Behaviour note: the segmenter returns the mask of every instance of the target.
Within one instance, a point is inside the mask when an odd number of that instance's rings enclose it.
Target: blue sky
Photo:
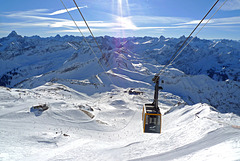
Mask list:
[[[188,36],[193,29],[216,1],[217,0],[76,0],[81,10],[93,32],[95,36],[102,36],[106,35],[119,37],[142,36],[149,36],[158,37],[162,35],[166,37],[179,37],[183,35]],[[0,37],[6,36],[14,29],[18,34],[26,36],[38,35],[43,37],[54,36],[59,33],[61,36],[68,35],[82,36],[79,32],[69,16],[65,11],[63,6],[60,0],[1,0],[0,13]],[[229,39],[240,40],[240,0],[228,0],[225,5],[221,8],[209,23],[203,29],[198,35],[198,37],[208,39]],[[63,0],[63,1],[67,7],[83,33],[86,36],[90,35],[72,0]],[[220,0],[218,4],[206,19],[208,19],[226,0]]]

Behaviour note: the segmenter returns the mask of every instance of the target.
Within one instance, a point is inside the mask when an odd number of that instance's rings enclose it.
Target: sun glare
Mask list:
[[[124,0],[117,0],[118,10],[119,17],[120,16],[122,16],[127,14],[129,16],[130,13],[129,10],[130,12],[129,8],[129,4],[128,0],[122,1]],[[125,10],[126,13],[124,13],[124,8]]]
[[[118,0],[118,13],[122,18],[123,14],[122,1],[123,0]]]
[[[118,17],[117,20],[121,25],[122,28],[125,29],[129,29],[136,30],[137,28],[133,23],[131,20],[131,17]]]
[[[113,5],[115,5],[115,9],[118,9],[114,11],[117,11],[117,15],[113,17],[117,18],[115,19],[118,23],[120,28],[118,29],[120,29],[118,34],[122,35],[124,38],[125,34],[125,31],[123,30],[130,29],[137,29],[137,28],[131,20],[129,5],[129,4],[128,0],[113,0]]]

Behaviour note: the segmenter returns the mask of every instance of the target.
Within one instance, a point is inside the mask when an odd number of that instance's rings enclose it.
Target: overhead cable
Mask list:
[[[178,49],[172,56],[165,66],[159,71],[160,72],[155,75],[158,77],[166,70],[166,69],[173,61],[174,60],[175,60],[176,55],[178,56],[179,54],[177,55],[177,54],[184,45],[191,36],[203,21],[212,10],[216,5],[219,1],[220,0],[217,0],[211,8],[205,15],[202,19],[190,34],[187,38]],[[226,2],[228,0],[224,1]],[[188,42],[187,46],[189,44]],[[186,47],[185,45],[184,49]]]
[[[60,0],[62,3],[64,7],[74,23],[78,30],[80,32],[84,39],[87,44],[92,52],[95,56],[95,57],[97,60],[99,64],[106,74],[112,84],[114,84],[110,77],[108,75],[102,64],[98,58],[96,54],[89,43],[88,42],[87,40],[81,31],[76,22],[70,13],[65,5],[62,0]]]
[[[210,21],[222,7],[228,0],[225,0],[224,2],[214,13],[207,21],[199,30],[195,35],[196,36],[192,37],[192,39],[188,42],[184,48],[182,48],[182,49],[174,59],[170,62],[168,66],[172,64],[173,62],[182,52],[193,40],[200,32]]]
[[[100,47],[93,34],[89,26],[82,13],[80,10],[80,9],[77,4],[75,0],[73,0],[78,10],[86,25],[93,38],[99,49],[102,54],[102,55],[106,62],[107,62],[107,61]]]

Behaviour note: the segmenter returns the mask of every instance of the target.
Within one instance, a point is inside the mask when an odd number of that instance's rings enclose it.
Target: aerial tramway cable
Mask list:
[[[155,77],[159,77],[166,69],[176,58],[177,57],[178,57],[183,50],[193,39],[180,51],[180,50],[191,36],[203,21],[212,10],[216,5],[219,1],[220,0],[217,0],[207,13],[205,15],[202,19],[190,34],[187,38],[178,49],[172,56],[165,66],[155,75]],[[225,4],[227,0],[226,0],[214,14],[211,18],[215,15],[218,10]],[[204,26],[208,23],[210,19],[209,19],[197,34],[201,31]],[[179,55],[178,53],[179,51]],[[196,38],[196,35],[195,36]]]
[[[102,64],[98,58],[96,54],[89,43],[88,42],[87,40],[81,31],[76,22],[68,10],[66,6],[62,0],[60,0],[64,7],[74,23],[78,30],[81,34],[83,36],[84,40],[87,44],[97,60],[99,64],[106,74],[112,84],[114,84],[112,80],[108,75]],[[97,44],[103,56],[104,56],[103,53],[98,44]],[[80,7],[77,7],[79,11],[80,11],[79,8]],[[95,42],[96,42],[95,38],[93,35]]]
[[[168,66],[172,64],[173,62],[182,52],[193,40],[200,32],[209,22],[215,15],[222,7],[228,0],[225,0],[224,2],[214,13],[207,21],[199,30],[195,35],[196,36],[192,37],[192,39],[186,44],[187,45],[183,47],[185,48],[182,48],[180,52],[179,51],[178,55],[176,55],[176,57],[170,62]]]
[[[106,62],[107,62],[107,61],[100,47],[93,34],[89,26],[82,13],[80,10],[80,9],[77,4],[75,0],[73,0],[78,10],[86,25],[93,38],[99,49],[102,54],[102,55]]]

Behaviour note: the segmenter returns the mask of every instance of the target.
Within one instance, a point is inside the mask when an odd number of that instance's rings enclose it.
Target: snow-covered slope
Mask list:
[[[163,117],[162,135],[144,134],[142,130],[141,112],[143,104],[152,102],[154,86],[152,79],[168,60],[185,37],[177,38],[155,38],[149,37],[115,38],[106,36],[96,38],[103,52],[103,56],[91,37],[86,37],[92,48],[91,50],[81,37],[72,36],[41,38],[37,36],[29,37],[23,37],[12,31],[9,36],[0,39],[0,160],[151,160],[240,160],[240,145],[239,132],[240,124],[240,112],[239,51],[239,41],[222,40],[214,41],[195,39],[175,62],[161,77],[165,82],[159,96],[159,104]],[[140,95],[135,95],[129,92],[133,90],[139,91]]]
[[[135,160],[238,160],[240,155],[240,117],[234,114],[221,114],[209,105],[200,103],[192,106],[186,105],[182,99],[167,92],[160,92],[161,111],[164,112],[162,126],[162,134],[147,134],[142,132],[141,110],[144,103],[152,101],[151,100],[153,90],[142,88],[137,90],[144,91],[144,95],[130,95],[127,91],[128,89],[117,88],[101,94],[97,93],[90,97],[60,84],[48,83],[35,89],[11,89],[3,87],[0,88],[0,122],[1,120],[0,129],[0,156],[1,160],[42,160],[112,160],[116,161],[137,159]],[[33,107],[39,105],[47,104],[48,109],[44,111],[34,110]]]

